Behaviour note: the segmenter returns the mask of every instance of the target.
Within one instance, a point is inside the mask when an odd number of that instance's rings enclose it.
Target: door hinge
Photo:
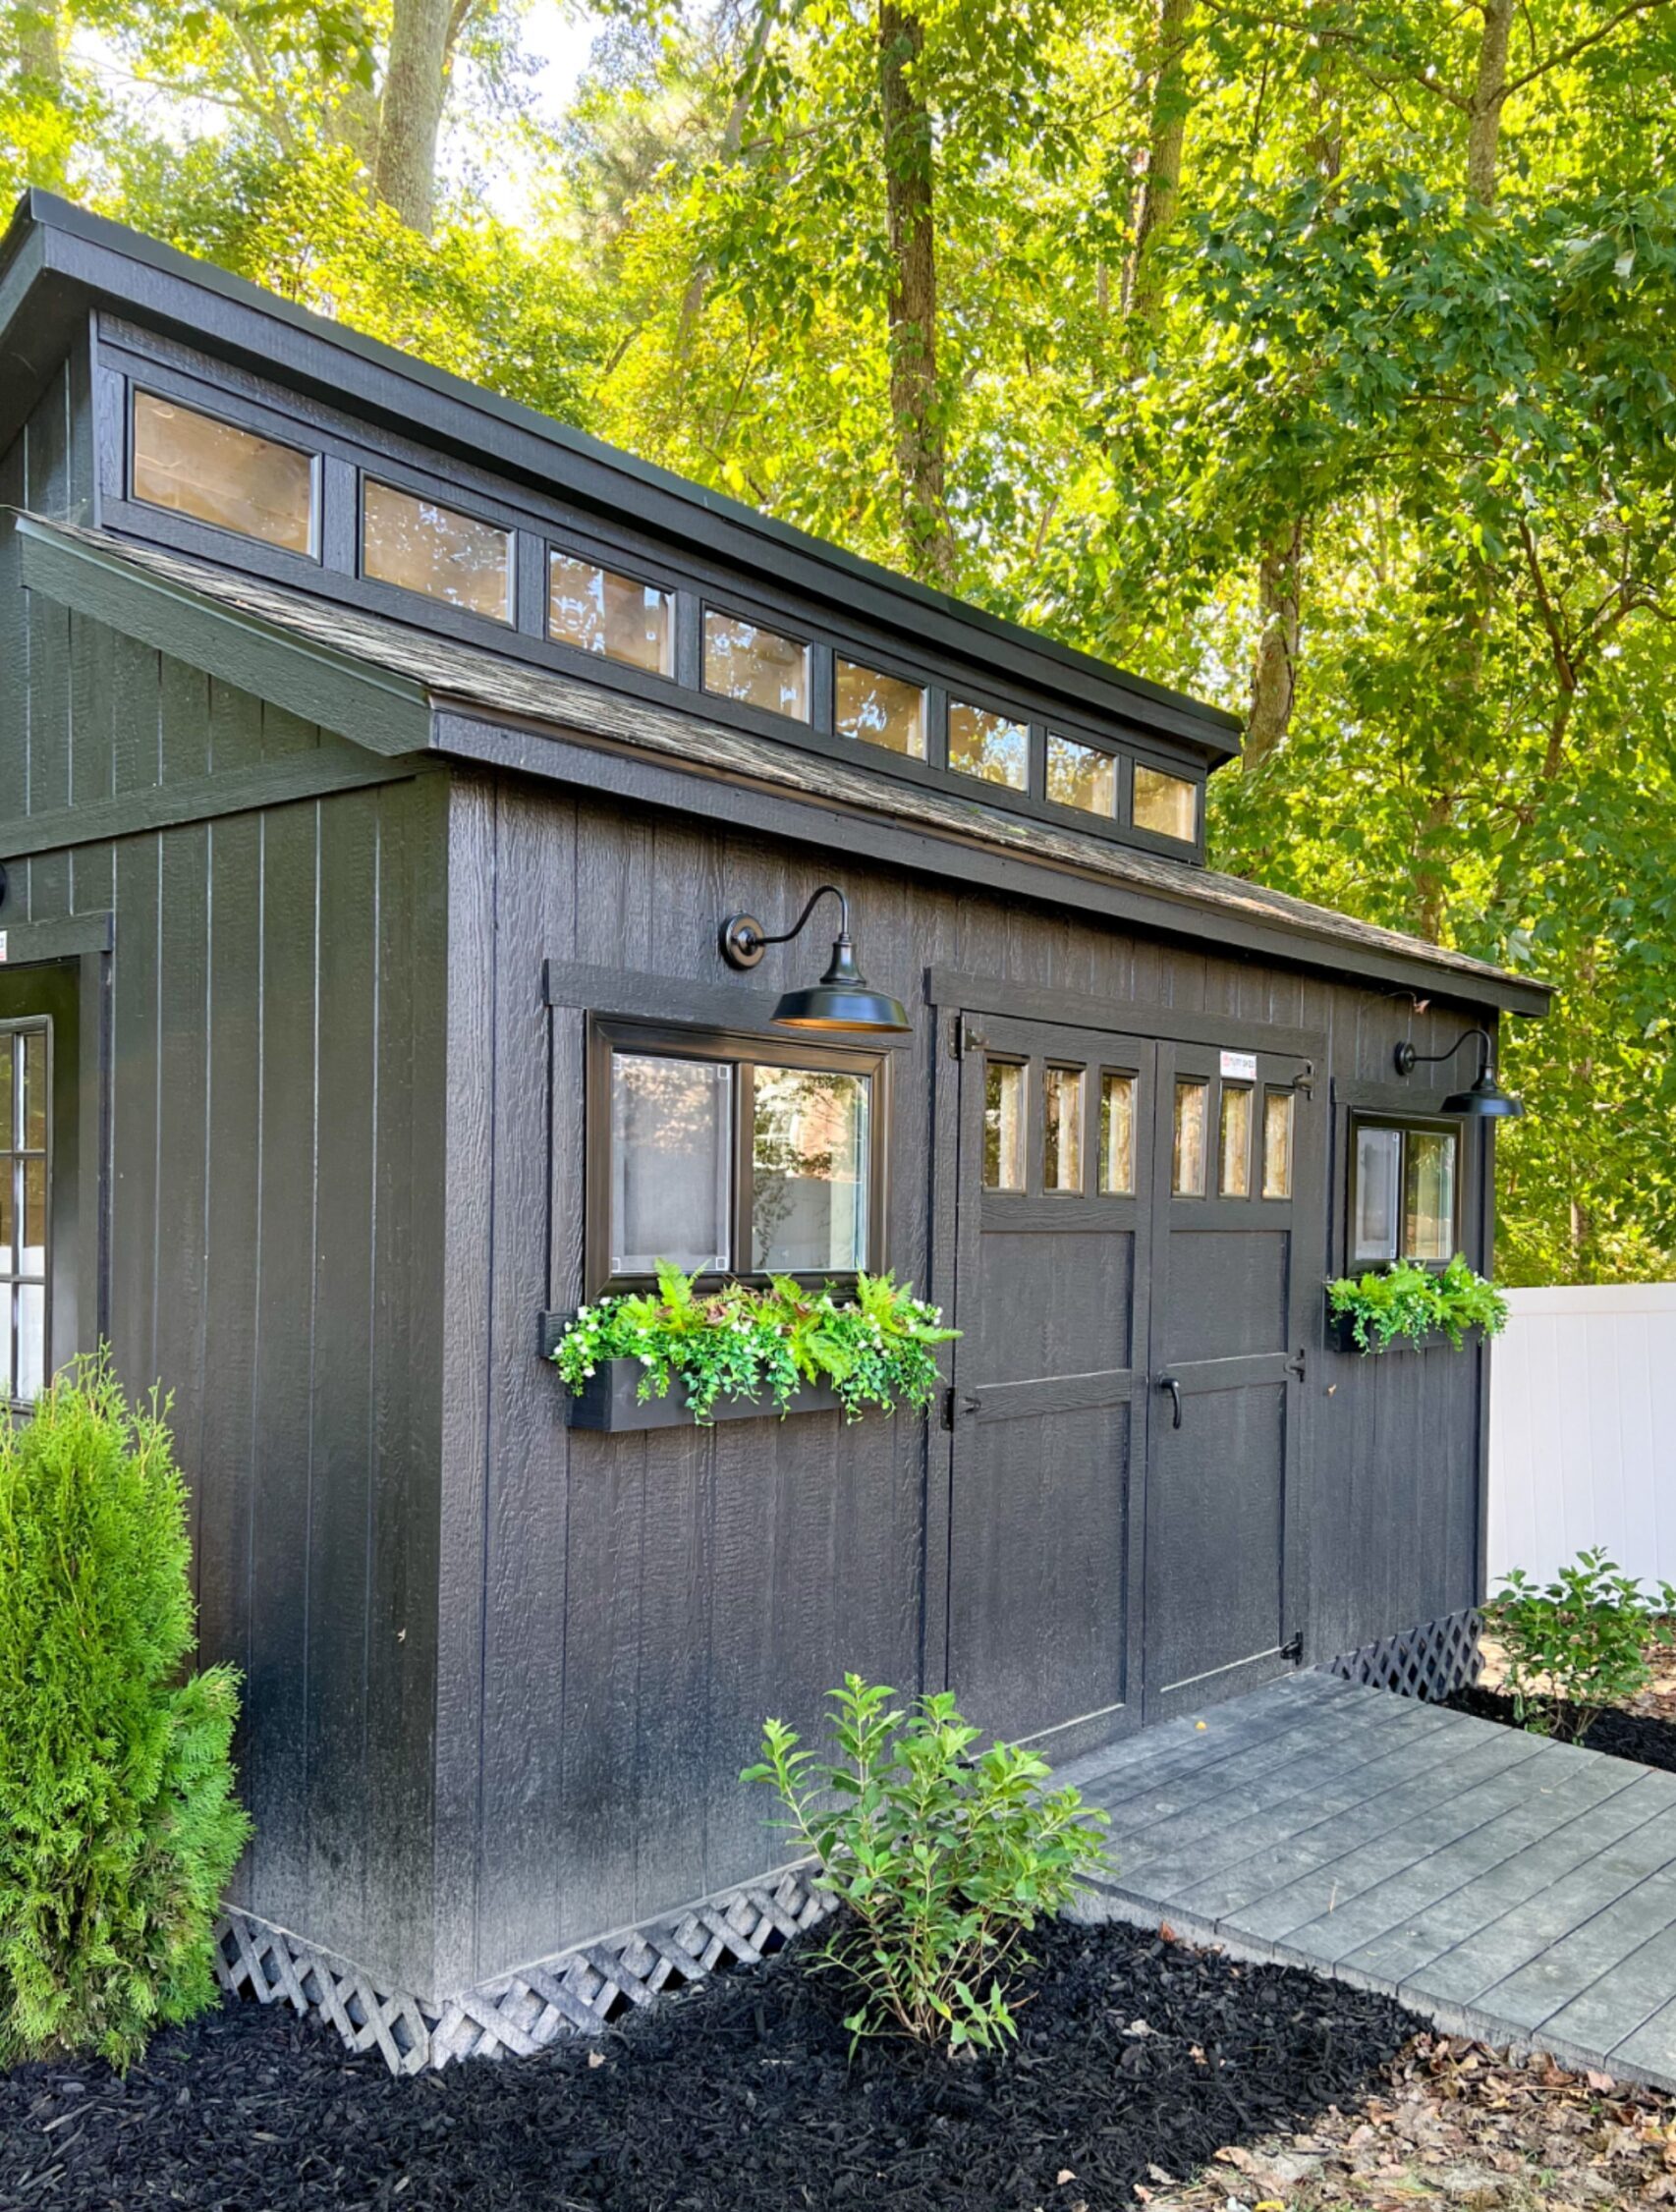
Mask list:
[[[958,1060],[962,1059],[968,1051],[982,1047],[986,1040],[971,1023],[965,1014],[956,1014],[951,1020],[949,1044],[950,1056]]]
[[[1296,1632],[1289,1642],[1282,1646],[1278,1655],[1282,1658],[1294,1664],[1301,1662],[1303,1655],[1304,1638],[1301,1631]]]
[[[956,1386],[949,1386],[943,1393],[941,1419],[943,1428],[953,1430],[957,1416],[970,1416],[978,1412],[979,1403],[976,1397],[960,1391]]]
[[[1314,1077],[1313,1061],[1306,1060],[1302,1072],[1294,1080],[1293,1089],[1302,1092],[1307,1096],[1313,1096]]]
[[[1286,1371],[1301,1380],[1305,1379],[1307,1370],[1307,1348],[1301,1348],[1293,1358],[1286,1361]]]

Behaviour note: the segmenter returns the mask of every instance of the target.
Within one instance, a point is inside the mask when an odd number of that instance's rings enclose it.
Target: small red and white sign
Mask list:
[[[1255,1081],[1257,1070],[1256,1054],[1228,1051],[1222,1051],[1220,1055],[1220,1076],[1226,1079],[1245,1081]]]

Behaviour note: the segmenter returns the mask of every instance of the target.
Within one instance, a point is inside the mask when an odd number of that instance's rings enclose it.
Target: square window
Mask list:
[[[983,1153],[983,1187],[992,1190],[1024,1190],[1026,1183],[1025,1154],[1025,1113],[1026,1070],[1021,1064],[989,1060],[985,1067]]]
[[[731,1259],[733,1068],[725,1063],[621,1051],[613,1056],[611,1078],[610,1272],[614,1276],[650,1276],[661,1259],[687,1272],[726,1271]]]
[[[1137,763],[1134,774],[1133,820],[1136,827],[1188,844],[1197,841],[1198,790],[1194,782]]]
[[[1114,755],[1052,734],[1047,739],[1046,773],[1046,798],[1057,803],[1112,818],[1116,813],[1117,762]]]
[[[1172,1191],[1177,1196],[1201,1196],[1205,1193],[1208,1082],[1198,1078],[1178,1078],[1175,1089],[1172,1158]]]
[[[962,773],[1018,790],[1029,789],[1029,726],[965,702],[951,700],[948,711],[948,765]]]
[[[1135,1190],[1135,1145],[1136,1078],[1132,1074],[1108,1072],[1102,1077],[1099,1142],[1099,1189],[1106,1194],[1133,1195]]]
[[[674,669],[673,597],[667,591],[553,549],[549,554],[548,635],[554,641],[606,657],[652,674],[670,676]]]
[[[1083,1186],[1082,1147],[1083,1070],[1073,1068],[1048,1066],[1044,1075],[1044,1189],[1051,1192],[1079,1193]]]
[[[312,455],[138,389],[133,402],[132,491],[137,501],[307,557],[314,549],[315,464]]]
[[[1263,1116],[1263,1166],[1262,1196],[1267,1199],[1289,1199],[1292,1194],[1292,1170],[1294,1096],[1290,1091],[1270,1090],[1265,1093]]]
[[[810,654],[808,644],[772,632],[743,618],[705,610],[703,625],[703,686],[708,691],[807,723],[810,718]]]
[[[835,724],[838,734],[890,750],[904,756],[923,760],[926,755],[926,706],[924,690],[920,686],[836,657],[835,664]]]
[[[1360,1121],[1355,1124],[1349,1236],[1351,1264],[1375,1266],[1403,1260],[1428,1265],[1445,1264],[1455,1249],[1458,1189],[1458,1133],[1452,1129],[1412,1124]]]
[[[1224,1083],[1221,1091],[1219,1115],[1219,1189],[1222,1196],[1245,1198],[1251,1195],[1252,1090],[1246,1086]]]
[[[363,575],[505,625],[511,621],[512,548],[511,533],[424,498],[367,478],[363,488]]]
[[[825,1070],[757,1065],[754,1070],[753,1120],[752,1267],[758,1272],[844,1273],[868,1268],[867,1235],[871,1087],[867,1078]]]

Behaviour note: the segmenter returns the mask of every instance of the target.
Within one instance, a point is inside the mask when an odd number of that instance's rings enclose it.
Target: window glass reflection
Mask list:
[[[314,463],[309,454],[140,390],[134,397],[132,484],[135,500],[306,556],[313,550]]]
[[[948,711],[948,763],[951,768],[987,781],[1023,791],[1029,786],[1029,726],[965,702],[951,700]]]
[[[363,569],[364,576],[502,623],[511,620],[512,546],[509,532],[431,501],[368,478],[363,487]]]
[[[834,1072],[758,1065],[754,1072],[752,1214],[753,1267],[759,1272],[848,1272],[867,1267],[866,1232],[869,1154],[869,1082],[866,1078]]]
[[[673,596],[665,590],[555,551],[549,557],[549,636],[556,641],[658,675],[671,675],[674,663]]]
[[[925,692],[922,687],[836,657],[835,664],[835,726],[839,734],[910,757],[924,760],[926,753]]]
[[[1136,1078],[1128,1073],[1107,1073],[1102,1079],[1100,1118],[1100,1149],[1099,1172],[1100,1190],[1108,1194],[1129,1195],[1134,1193],[1135,1107]]]
[[[1081,1143],[1083,1073],[1076,1068],[1048,1067],[1045,1072],[1044,1126],[1044,1187],[1048,1191],[1080,1192],[1083,1181]]]
[[[986,1063],[983,1145],[983,1182],[986,1189],[1000,1190],[1022,1190],[1025,1187],[1025,1069],[1022,1065],[991,1060]]]
[[[810,719],[809,647],[803,642],[779,635],[744,619],[706,610],[703,627],[703,682],[705,691],[806,722]]]
[[[1172,1189],[1176,1196],[1202,1196],[1205,1190],[1208,1082],[1199,1079],[1178,1079],[1175,1090],[1172,1159]]]
[[[688,1272],[724,1270],[730,1265],[731,1155],[733,1070],[728,1065],[623,1051],[612,1059],[611,1138],[610,1270],[613,1275],[651,1275],[659,1259]]]

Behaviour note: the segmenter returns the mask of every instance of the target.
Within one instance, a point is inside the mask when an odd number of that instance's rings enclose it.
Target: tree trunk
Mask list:
[[[1305,532],[1301,519],[1281,525],[1261,549],[1258,572],[1259,634],[1254,663],[1250,708],[1242,763],[1247,771],[1256,770],[1286,741],[1296,692],[1301,620],[1301,572]]]
[[[396,0],[382,94],[374,181],[374,194],[410,228],[429,236],[433,224],[436,154],[453,41],[465,17],[452,0]]]
[[[63,91],[63,71],[61,36],[61,12],[57,0],[18,0],[11,12],[13,34],[23,79],[35,91],[56,99]]]
[[[1159,304],[1158,248],[1177,215],[1180,197],[1186,124],[1191,100],[1185,62],[1191,38],[1194,0],[1159,0],[1147,158],[1133,250],[1126,273],[1124,310],[1144,325],[1152,321]]]
[[[892,280],[888,307],[890,339],[890,391],[900,490],[912,571],[924,581],[948,586],[954,574],[954,546],[946,510],[944,432],[936,361],[937,320],[935,238],[933,223],[933,144],[930,109],[909,75],[924,49],[921,18],[890,0],[882,0],[878,19],[882,141]]]
[[[1469,198],[1487,208],[1494,202],[1502,111],[1506,95],[1507,58],[1516,0],[1481,0],[1483,19],[1474,88],[1470,96],[1467,183]]]

